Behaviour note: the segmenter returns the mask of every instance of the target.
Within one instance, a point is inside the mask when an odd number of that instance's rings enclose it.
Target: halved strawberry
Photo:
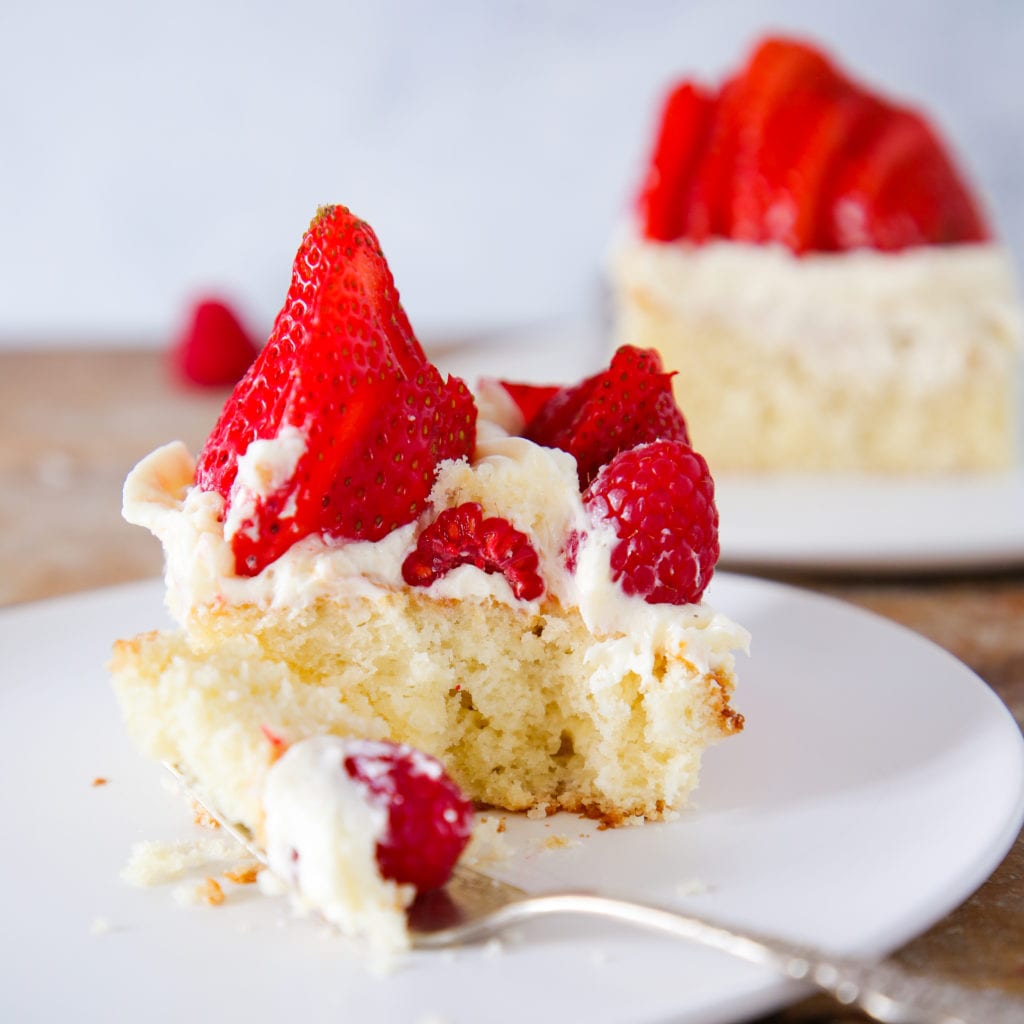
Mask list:
[[[580,487],[585,488],[601,467],[622,451],[641,443],[661,438],[688,440],[685,421],[672,393],[671,373],[665,373],[657,351],[622,345],[614,355],[609,368],[573,386],[560,389],[545,402],[524,428],[524,436],[544,446],[563,449],[576,457]]]
[[[445,380],[425,356],[410,327],[373,229],[342,206],[322,207],[311,224],[294,262],[291,286],[268,343],[230,397],[198,460],[197,486],[224,495],[228,520],[235,502],[243,503],[231,540],[239,575],[255,575],[303,537],[316,533],[338,538],[376,540],[415,518],[424,507],[439,461],[467,456],[474,446],[476,407],[460,379]],[[280,442],[287,434],[298,432],[303,448],[267,473],[275,486],[265,492],[251,493],[237,477],[239,461],[255,440]]]
[[[693,177],[701,161],[713,121],[716,98],[708,91],[693,83],[684,81],[675,87],[666,100],[648,173],[639,200],[644,235],[654,240],[670,241],[681,236],[685,225],[686,209]]]

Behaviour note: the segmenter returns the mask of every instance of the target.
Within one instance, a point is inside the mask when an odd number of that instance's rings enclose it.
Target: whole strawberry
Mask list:
[[[576,385],[555,390],[505,384],[506,390],[524,413],[529,409],[534,412],[523,429],[523,435],[541,445],[566,450],[575,457],[581,489],[586,487],[601,468],[620,452],[641,443],[662,439],[689,441],[685,421],[674,399],[671,384],[672,373],[665,373],[657,351],[622,345],[615,353],[608,368]]]
[[[416,518],[425,506],[439,461],[469,456],[475,443],[476,407],[462,381],[443,377],[425,357],[405,314],[374,230],[342,206],[329,206],[318,211],[295,258],[290,289],[266,347],[236,387],[198,460],[197,486],[222,494],[238,574],[255,575],[307,535],[374,541]],[[254,441],[270,442],[259,453],[263,461],[239,479],[239,465]]]
[[[711,579],[719,555],[718,515],[714,500],[714,485],[705,460],[684,441],[663,440],[641,445],[616,455],[600,472],[583,495],[584,505],[595,523],[611,525],[618,539],[611,552],[612,577],[627,594],[641,596],[649,603],[685,604],[698,602]]]

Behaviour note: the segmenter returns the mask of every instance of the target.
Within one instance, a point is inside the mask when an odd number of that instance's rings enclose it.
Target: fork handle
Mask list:
[[[461,941],[476,941],[508,926],[538,917],[559,914],[582,914],[611,919],[673,935],[772,969],[786,977],[816,986],[844,1005],[856,1005],[874,1019],[889,1024],[1020,1024],[1024,1019],[1024,1002],[992,991],[973,990],[909,973],[889,961],[875,964],[844,957],[836,957],[808,947],[736,931],[694,917],[649,905],[584,893],[561,893],[526,898],[506,905],[483,918],[459,925]]]

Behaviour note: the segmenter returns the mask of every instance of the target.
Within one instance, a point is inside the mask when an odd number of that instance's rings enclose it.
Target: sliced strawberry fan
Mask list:
[[[920,115],[889,102],[850,79],[814,46],[792,39],[767,38],[754,51],[744,69],[715,92],[687,81],[676,84],[667,98],[639,201],[641,226],[646,237],[660,242],[682,239],[701,244],[714,236],[755,243],[781,242],[797,254],[864,247],[894,252],[911,246],[985,241],[991,236],[980,207],[935,129]]]

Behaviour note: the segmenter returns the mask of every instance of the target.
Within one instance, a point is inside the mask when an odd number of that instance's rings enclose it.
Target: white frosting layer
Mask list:
[[[896,373],[920,394],[947,385],[974,363],[1011,369],[1015,350],[1021,348],[1021,316],[1008,253],[994,243],[915,247],[896,253],[859,250],[843,253],[812,253],[797,258],[784,246],[715,241],[699,246],[683,242],[657,243],[626,231],[613,248],[612,265],[618,288],[665,308],[694,327],[742,332],[744,337],[767,348],[794,354],[809,372],[823,379],[840,377],[870,383]]]
[[[380,744],[344,739],[333,736],[317,736],[293,744],[267,773],[264,794],[266,849],[269,869],[290,888],[300,909],[316,911],[346,934],[364,937],[378,950],[399,949],[409,945],[404,912],[414,896],[413,887],[398,885],[381,877],[376,858],[376,846],[388,833],[388,812],[385,800],[349,776],[343,765],[347,755],[365,753],[372,758]]]
[[[609,526],[593,524],[581,501],[574,458],[566,453],[510,436],[494,423],[480,421],[475,460],[442,462],[424,521],[399,528],[378,542],[332,541],[316,536],[307,537],[254,577],[238,576],[222,517],[223,498],[193,487],[194,461],[180,442],[162,447],[141,461],[130,474],[124,488],[124,517],[130,522],[149,528],[164,545],[168,607],[182,624],[206,607],[247,604],[286,612],[301,609],[320,597],[372,597],[407,588],[400,570],[421,529],[441,510],[472,500],[482,505],[486,516],[504,517],[527,536],[537,552],[546,591],[536,602],[517,601],[503,575],[460,565],[423,590],[438,599],[493,600],[535,612],[551,597],[565,607],[578,607],[587,626],[598,639],[590,658],[606,668],[609,679],[635,665],[637,658],[652,665],[654,650],[681,650],[703,672],[714,666],[726,650],[747,647],[747,632],[703,605],[655,605],[625,594],[611,576],[610,555],[617,538]],[[573,536],[578,544],[575,573],[566,568],[566,549]]]

